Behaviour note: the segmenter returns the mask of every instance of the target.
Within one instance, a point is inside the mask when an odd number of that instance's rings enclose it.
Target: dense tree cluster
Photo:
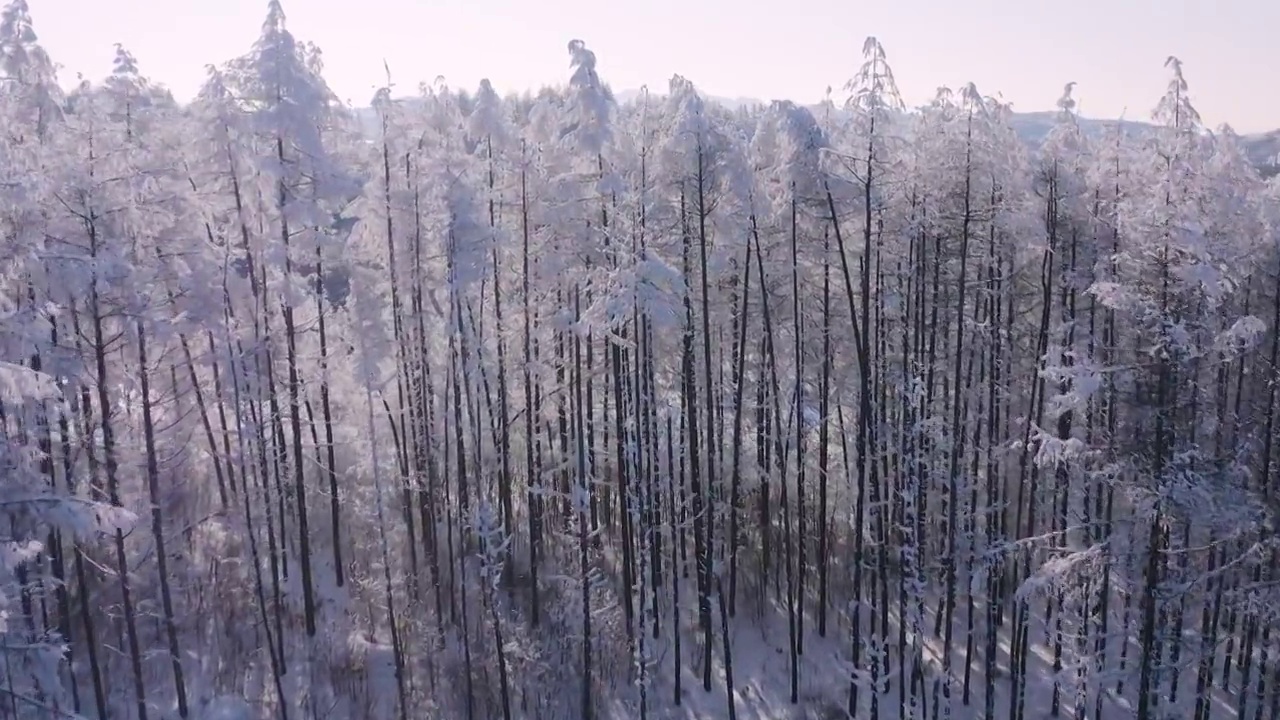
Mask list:
[[[22,0],[9,0],[0,27],[0,718],[411,718],[780,717],[791,704],[827,718],[1280,718],[1280,634],[1277,583],[1280,192],[1258,176],[1231,130],[1203,128],[1176,58],[1150,132],[1082,133],[1068,84],[1054,130],[1034,149],[1015,136],[1008,106],[968,85],[907,111],[882,47],[870,38],[841,102],[723,109],[676,75],[665,92],[618,104],[583,41],[569,42],[567,84],[522,97],[425,85],[414,98],[378,91],[372,133],[324,84],[320,51],[290,35],[278,0],[271,0],[260,38],[244,56],[211,68],[199,97],[183,107],[120,46],[109,78],[62,92]]]

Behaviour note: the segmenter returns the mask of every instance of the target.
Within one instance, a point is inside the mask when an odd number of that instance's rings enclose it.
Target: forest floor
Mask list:
[[[806,614],[803,653],[799,656],[796,701],[791,702],[788,612],[784,603],[744,603],[740,596],[737,616],[729,619],[736,720],[847,720],[851,632],[833,610],[825,638],[816,633],[816,618]],[[680,701],[675,703],[675,648],[671,634],[664,629],[659,640],[648,639],[653,673],[648,692],[648,717],[657,720],[703,720],[729,717],[723,644],[717,600],[712,594],[713,640],[711,690],[704,690],[702,679],[702,634],[698,627],[696,585],[691,578],[682,594]],[[1054,674],[1053,648],[1043,623],[1035,621],[1031,630],[1024,718],[1030,720],[1076,719],[1074,670],[1069,668],[1060,674],[1058,708],[1053,707]],[[978,614],[969,703],[961,702],[967,621],[963,613],[956,611],[952,659],[953,720],[983,719],[986,705],[980,610]],[[948,715],[933,708],[942,691],[934,682],[941,678],[943,641],[933,633],[936,613],[942,604],[940,598],[926,604],[922,645],[926,679],[913,711],[909,685],[906,695],[907,718],[934,720]],[[1009,664],[1009,620],[999,633],[994,692],[994,718],[1011,718],[1013,695]],[[1133,717],[1135,682],[1126,682],[1123,694],[1117,694],[1115,684],[1107,683],[1099,718],[1094,718],[1092,688],[1084,720]],[[889,683],[878,699],[878,720],[901,720],[897,650],[890,650]],[[613,698],[606,716],[612,718],[638,718],[638,692]],[[1236,718],[1235,693],[1214,689],[1211,718]],[[1195,663],[1186,661],[1180,676],[1180,696],[1189,700],[1195,692]],[[1185,719],[1190,714],[1188,703],[1164,707],[1162,717]],[[1127,664],[1135,679],[1139,646],[1131,639]],[[863,690],[856,719],[870,718],[870,699]],[[889,637],[897,638],[899,618],[891,612]],[[670,606],[659,609],[670,616]]]
[[[735,711],[738,720],[845,720],[849,689],[850,640],[845,629],[834,623],[826,638],[810,633],[805,641],[797,675],[797,702],[792,704],[786,607],[776,607],[764,620],[742,617],[730,620]],[[671,642],[668,636],[658,640],[653,652],[658,671],[649,690],[649,718],[668,720],[704,720],[728,716],[722,644],[717,623],[712,658],[712,690],[704,691],[701,676],[701,638],[696,623],[688,623],[682,639],[681,702],[676,706]],[[1066,678],[1060,686],[1060,704],[1055,715],[1052,706],[1053,679],[1052,648],[1045,643],[1031,643],[1024,720],[1046,720],[1075,717],[1075,689]],[[959,642],[953,656],[955,709],[950,716],[957,720],[981,719],[985,705],[982,660],[975,661],[968,706],[959,702],[965,643]],[[913,715],[908,694],[908,717],[933,719],[933,679],[941,675],[942,643],[929,632],[922,645],[929,674]],[[1010,717],[1012,694],[1006,658],[1010,640],[1001,632],[1000,661],[997,666],[995,717]],[[1114,685],[1103,695],[1102,716],[1095,720],[1124,719],[1133,715],[1131,682],[1122,697],[1116,695]],[[882,720],[899,720],[900,687],[893,675],[889,687],[879,698],[878,717]],[[1211,718],[1235,717],[1234,693],[1215,692]],[[634,698],[615,698],[608,717],[638,717]],[[1188,696],[1194,692],[1194,669],[1185,675],[1181,687]],[[857,719],[870,718],[869,699],[864,694]],[[1189,716],[1186,706],[1168,709],[1170,720]],[[1092,695],[1085,719],[1094,720]],[[957,639],[964,629],[956,628]]]

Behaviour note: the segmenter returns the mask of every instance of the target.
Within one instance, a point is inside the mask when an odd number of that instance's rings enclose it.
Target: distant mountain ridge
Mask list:
[[[1280,174],[1280,128],[1269,132],[1241,135],[1245,152],[1250,161],[1266,178]],[[1031,146],[1039,146],[1056,122],[1057,113],[1052,111],[1013,112],[1011,123],[1018,135]],[[1087,135],[1096,136],[1115,126],[1117,122],[1128,132],[1140,133],[1149,131],[1155,126],[1148,122],[1129,120],[1116,120],[1081,117],[1077,120]],[[756,98],[738,97],[732,98],[706,95],[707,100],[733,110],[769,103]],[[640,90],[624,90],[615,93],[615,98],[620,102],[627,102],[639,98]]]
[[[1246,156],[1265,178],[1280,175],[1280,129],[1271,131],[1240,136]],[[1014,112],[1010,122],[1021,139],[1034,148],[1042,142],[1056,122],[1056,112],[1052,111]],[[1139,134],[1150,131],[1155,125],[1147,122],[1130,120],[1115,120],[1080,117],[1078,122],[1087,135],[1099,136],[1118,122],[1125,131]],[[768,105],[765,101],[756,98],[738,97],[734,98],[706,95],[704,99],[732,110],[759,105]],[[377,132],[376,112],[370,107],[356,109],[356,114],[365,133],[372,135]],[[615,98],[620,104],[639,99],[642,91],[629,89],[615,92]]]

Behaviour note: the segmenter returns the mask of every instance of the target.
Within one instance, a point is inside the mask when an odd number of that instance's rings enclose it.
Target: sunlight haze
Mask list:
[[[1145,120],[1166,85],[1165,58],[1172,54],[1182,58],[1194,101],[1208,126],[1229,122],[1241,133],[1280,128],[1280,97],[1265,80],[1280,66],[1280,46],[1273,39],[1280,22],[1280,4],[1271,0],[1079,0],[1069,3],[1003,0],[904,0],[874,3],[816,0],[800,3],[652,0],[625,2],[482,0],[284,0],[289,26],[297,38],[317,43],[324,51],[326,79],[341,99],[364,106],[384,80],[383,59],[390,65],[399,95],[415,93],[418,83],[443,76],[450,86],[472,88],[485,76],[502,92],[562,83],[569,77],[566,42],[581,37],[598,55],[601,75],[617,92],[648,86],[661,91],[674,72],[687,77],[703,91],[716,96],[817,101],[829,84],[841,101],[843,83],[858,68],[863,37],[874,34],[883,42],[907,104],[921,105],[941,84],[956,88],[971,80],[986,94],[999,94],[1021,112],[1051,109],[1065,82],[1075,81],[1083,116]],[[110,4],[93,0],[29,0],[37,33],[61,68],[62,83],[73,85],[79,72],[95,81],[109,72],[113,43],[123,43],[150,77],[169,86],[181,101],[195,95],[207,66],[243,54],[254,40],[266,11],[266,0],[135,0]]]

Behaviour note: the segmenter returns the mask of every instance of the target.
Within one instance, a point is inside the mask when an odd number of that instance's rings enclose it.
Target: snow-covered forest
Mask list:
[[[1010,107],[970,84],[940,91],[924,108],[903,108],[885,50],[869,37],[844,86],[814,108],[783,102],[731,110],[704,100],[683,76],[619,104],[607,85],[607,58],[572,40],[561,87],[502,98],[491,87],[396,89],[393,69],[374,99],[372,128],[325,86],[320,50],[290,35],[279,0],[270,0],[259,39],[243,56],[212,66],[196,100],[181,105],[121,46],[107,78],[63,92],[23,0],[9,0],[0,26],[0,718],[448,719],[737,718],[979,719],[1280,718],[1280,433],[1276,383],[1280,360],[1280,185],[1262,181],[1230,128],[1203,128],[1178,59],[1167,60],[1168,86],[1149,88],[1154,130],[1082,133],[1067,84],[1048,138],[1031,148],[1011,130]]]

